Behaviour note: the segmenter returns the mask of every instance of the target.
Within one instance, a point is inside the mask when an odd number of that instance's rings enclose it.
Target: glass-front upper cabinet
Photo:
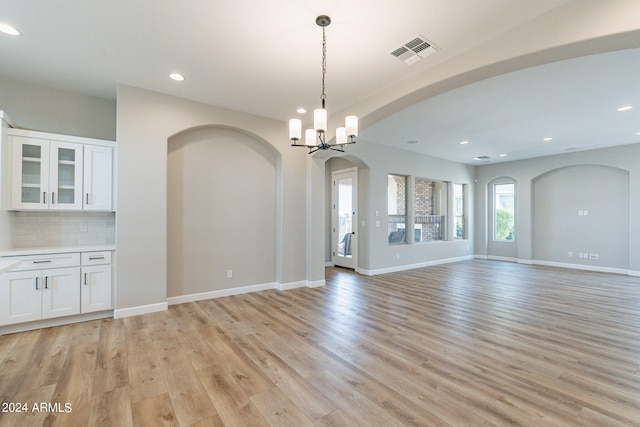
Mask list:
[[[64,210],[82,210],[82,199],[83,147],[81,144],[53,141],[51,141],[49,153],[50,155],[50,181],[49,188],[51,193],[50,202],[50,209]]]
[[[82,210],[82,145],[78,144],[17,136],[12,136],[11,146],[12,154],[12,209],[21,210]]]

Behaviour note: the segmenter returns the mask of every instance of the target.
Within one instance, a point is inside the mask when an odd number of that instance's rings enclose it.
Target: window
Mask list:
[[[454,202],[453,206],[454,212],[455,230],[454,235],[454,239],[463,239],[467,238],[466,213],[467,209],[466,205],[467,201],[467,184],[453,184]]]
[[[447,183],[439,181],[430,180],[422,178],[415,178],[414,182],[415,204],[414,235],[415,242],[426,242],[431,241],[446,240],[447,191]]]
[[[406,223],[407,219],[406,208],[407,180],[405,176],[395,175],[388,175],[388,240],[389,244],[401,244],[406,243]]]
[[[505,183],[503,184],[494,184],[494,240],[507,241],[514,241],[515,196],[515,183]]]

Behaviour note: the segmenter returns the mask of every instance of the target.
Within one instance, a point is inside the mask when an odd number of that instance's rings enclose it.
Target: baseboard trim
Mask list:
[[[306,281],[306,287],[311,288],[324,287],[326,284],[326,282],[323,278],[322,280],[312,281]]]
[[[114,318],[121,318],[163,311],[167,310],[168,305],[165,301],[161,303],[151,304],[120,309],[114,310]]]
[[[363,269],[358,269],[358,272],[364,275],[371,276],[389,273],[404,271],[413,269],[426,267],[444,264],[453,263],[463,261],[470,260],[474,258],[474,256],[470,255],[466,256],[452,258],[429,261],[419,263],[403,265],[378,269],[371,270]]]
[[[274,288],[280,291],[284,291],[289,290],[305,287],[306,285],[306,281],[297,281],[295,282],[290,282],[285,284],[281,284],[279,283],[274,284]]]
[[[218,290],[172,297],[168,297],[167,300],[168,305],[172,305],[210,299],[243,294],[271,289],[275,289],[276,283],[267,283],[265,284],[261,284]]]
[[[548,261],[534,260],[531,262],[535,265],[538,265],[554,267],[582,270],[609,273],[626,275],[633,276],[633,271],[626,269],[598,266],[578,264],[566,263],[554,262]]]
[[[232,288],[220,290],[186,295],[166,298],[168,305],[172,305],[210,299],[218,298],[243,294],[267,290],[276,289],[280,291],[284,291],[306,287],[311,288],[325,286],[325,280],[311,281],[305,280],[281,284],[276,282]]]
[[[0,327],[0,335],[11,333],[21,332],[38,329],[71,324],[88,321],[115,317],[113,310],[75,315],[50,319],[46,319],[37,321],[7,325]]]

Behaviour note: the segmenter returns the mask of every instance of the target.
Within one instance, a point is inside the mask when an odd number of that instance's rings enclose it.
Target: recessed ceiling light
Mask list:
[[[405,142],[408,144],[416,144],[419,142],[416,140],[409,140]]]
[[[634,107],[630,105],[626,105],[628,106],[623,106],[618,108],[618,110],[619,112],[631,110]]]
[[[181,74],[177,73],[173,73],[169,75],[170,78],[175,81],[183,81],[186,79]]]
[[[499,157],[505,157],[508,155],[504,153],[502,154],[500,154]]]
[[[543,141],[547,142],[553,140],[553,138],[551,137],[546,137],[542,139],[544,140]]]
[[[307,113],[307,110],[306,109],[301,107],[296,110],[298,114],[303,114]]]
[[[640,132],[636,132],[636,135],[640,135]]]
[[[463,141],[462,142],[461,140],[460,145],[464,145],[469,144],[469,141],[465,140]]]
[[[0,32],[7,34],[7,35],[16,36],[20,35],[20,32],[16,29],[8,24],[0,23]]]

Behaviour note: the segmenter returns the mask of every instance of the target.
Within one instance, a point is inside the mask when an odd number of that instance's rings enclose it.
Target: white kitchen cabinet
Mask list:
[[[82,202],[83,144],[19,136],[12,136],[10,140],[12,156],[12,209],[19,210],[82,210]]]
[[[88,211],[112,211],[113,164],[113,149],[107,146],[85,145],[84,147],[83,202],[83,210]]]
[[[81,313],[87,313],[112,309],[111,257],[111,251],[106,251],[102,252],[88,252],[82,254],[82,264],[81,271],[82,275],[81,296]]]
[[[37,282],[40,276],[40,272],[36,271],[22,271],[6,273],[0,276],[0,325],[4,325],[39,320],[42,318],[42,294]]]
[[[5,325],[72,315],[80,313],[80,290],[78,285],[80,278],[80,267],[66,267],[38,270],[30,270],[11,272],[0,275],[0,325]]]
[[[113,211],[113,154],[115,142],[17,129],[8,129],[11,164],[11,201],[10,205],[12,210],[58,210]]]

